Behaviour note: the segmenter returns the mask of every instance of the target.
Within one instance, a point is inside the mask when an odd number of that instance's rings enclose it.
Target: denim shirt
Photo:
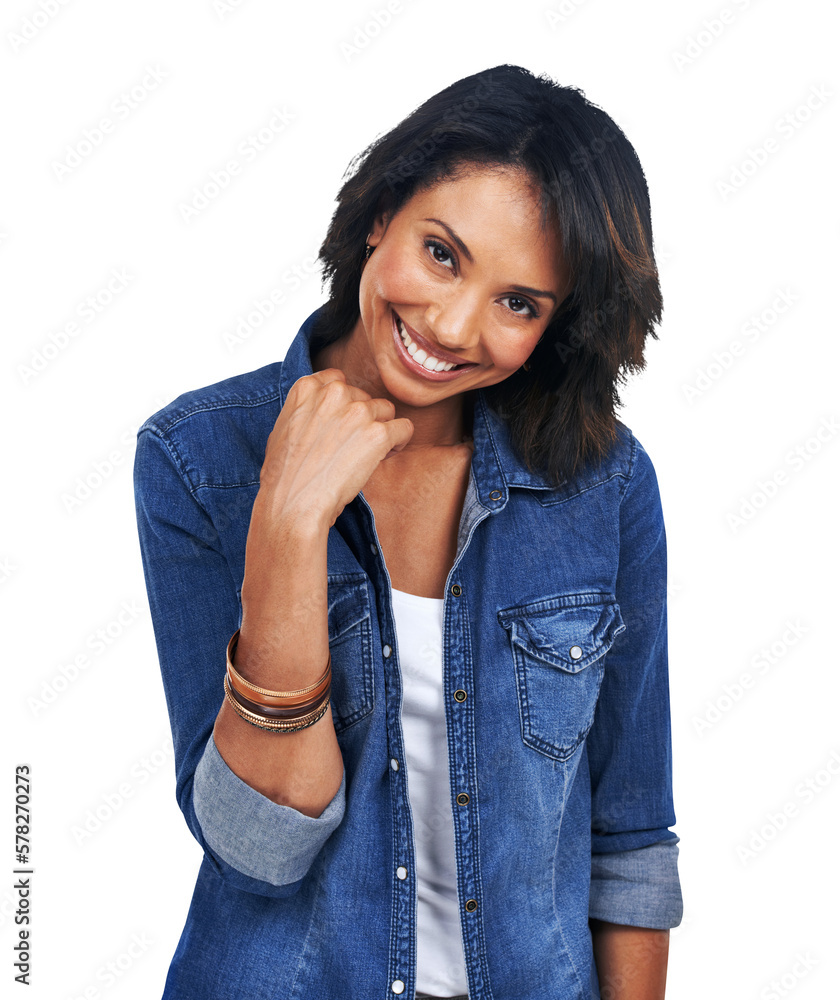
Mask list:
[[[506,426],[477,390],[473,416],[474,453],[458,530],[456,558],[446,580],[442,639],[443,677],[461,931],[471,1000],[588,1000],[599,995],[588,918],[663,930],[680,924],[682,913],[673,804],[666,620],[666,543],[656,477],[647,452],[622,423],[610,455],[555,489],[527,469],[512,447]],[[284,360],[182,395],[147,419],[138,432],[134,484],[140,547],[174,745],[177,801],[203,855],[184,929],[170,966],[163,997],[181,1000],[372,1000],[414,995],[416,978],[414,828],[407,787],[401,713],[400,659],[388,576],[371,509],[361,492],[343,509],[328,536],[328,635],[332,658],[332,713],[344,764],[341,788],[317,819],[264,797],[231,771],[215,746],[211,730],[223,699],[226,644],[240,624],[246,537],[268,436],[295,380],[312,372],[310,341],[317,310],[303,323]]]

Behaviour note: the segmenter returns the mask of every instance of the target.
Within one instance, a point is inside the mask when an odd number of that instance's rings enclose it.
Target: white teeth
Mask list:
[[[397,317],[397,328],[409,354],[416,361],[429,371],[448,371],[456,367],[456,363],[448,363],[429,354],[419,347],[408,335],[401,319]]]

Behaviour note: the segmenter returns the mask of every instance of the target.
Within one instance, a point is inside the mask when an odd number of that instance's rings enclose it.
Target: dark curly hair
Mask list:
[[[313,333],[312,354],[349,333],[359,320],[359,290],[366,238],[379,211],[397,212],[416,193],[458,175],[466,166],[524,168],[540,189],[542,226],[556,225],[574,285],[557,310],[527,362],[530,367],[479,391],[509,427],[512,443],[528,466],[557,487],[584,463],[602,458],[615,439],[619,388],[629,372],[644,368],[644,342],[661,318],[662,300],[654,254],[647,183],[636,152],[617,124],[577,88],[561,86],[545,74],[537,75],[519,66],[504,64],[461,79],[433,96],[351,161],[319,257],[330,292]]]

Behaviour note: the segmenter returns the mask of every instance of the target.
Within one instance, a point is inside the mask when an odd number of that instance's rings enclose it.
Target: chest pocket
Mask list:
[[[518,694],[522,737],[524,743],[540,753],[562,761],[568,759],[582,743],[593,723],[595,708],[604,672],[604,657],[617,635],[625,629],[617,603],[611,594],[589,593],[553,597],[498,612],[499,622],[509,633]]]
[[[372,712],[374,701],[371,618],[371,610],[365,574],[328,576],[328,633],[332,662],[332,683],[331,704],[335,730],[339,734]]]

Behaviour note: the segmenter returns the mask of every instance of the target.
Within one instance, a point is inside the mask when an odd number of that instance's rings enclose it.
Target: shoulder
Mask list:
[[[617,419],[615,438],[601,461],[586,465],[576,476],[575,489],[582,490],[610,481],[618,484],[618,500],[623,504],[632,497],[639,497],[642,504],[658,496],[658,484],[653,462],[646,448],[627,425]]]
[[[653,464],[649,453],[642,443],[626,424],[616,420],[616,441],[613,447],[612,452],[620,473],[628,482],[641,476],[655,475]]]
[[[661,518],[661,504],[658,481],[653,462],[648,451],[631,430],[621,422],[617,422],[617,433],[616,452],[621,455],[621,471],[622,483],[620,503],[625,516],[631,518],[640,518],[647,516],[645,512],[655,519]]]
[[[247,373],[236,375],[206,386],[186,391],[148,417],[138,429],[138,436],[148,432],[160,438],[193,489],[206,485],[237,485],[258,479],[267,440],[282,406],[280,379],[283,361],[278,361]]]
[[[179,424],[189,428],[203,419],[205,414],[211,415],[207,419],[216,420],[235,419],[247,410],[253,412],[276,401],[279,413],[280,390],[279,381],[283,363],[279,361],[250,372],[233,376],[207,386],[186,391],[147,418],[140,429],[151,429],[162,435],[169,435]]]
[[[621,421],[615,420],[615,437],[606,452],[600,459],[590,461],[581,467],[565,488],[572,493],[582,492],[611,480],[618,482],[622,496],[634,480],[652,471],[652,464],[647,451],[629,427]]]

